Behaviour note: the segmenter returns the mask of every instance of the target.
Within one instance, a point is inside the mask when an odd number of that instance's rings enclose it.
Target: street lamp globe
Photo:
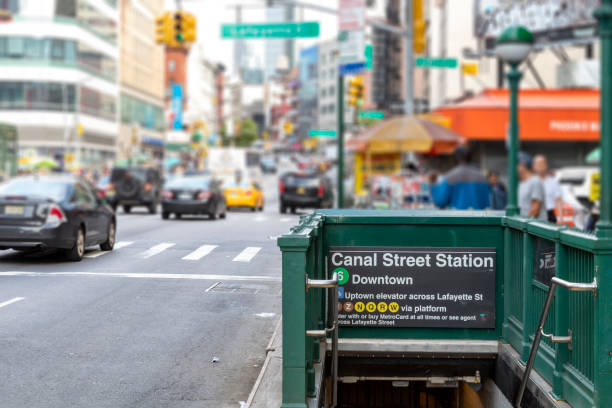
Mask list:
[[[512,26],[505,29],[498,38],[496,42],[496,55],[506,62],[513,64],[518,64],[524,61],[527,57],[532,48],[534,41],[533,34],[526,28],[522,26]]]

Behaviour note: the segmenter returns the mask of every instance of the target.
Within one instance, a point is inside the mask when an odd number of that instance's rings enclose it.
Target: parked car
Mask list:
[[[279,181],[279,209],[281,213],[285,213],[288,208],[294,213],[297,208],[329,208],[333,207],[334,198],[333,189],[331,181],[327,176],[317,173],[301,173],[291,172],[283,175]]]
[[[112,169],[110,189],[114,192],[114,196],[108,200],[115,210],[121,204],[125,212],[129,213],[134,206],[146,206],[150,214],[155,214],[161,198],[162,182],[162,177],[159,170],[153,168],[139,167],[128,167],[122,168],[118,167]]]
[[[570,193],[584,206],[588,208],[591,208],[593,204],[590,199],[592,185],[594,175],[599,174],[599,168],[594,166],[578,166],[574,167],[567,167],[558,169],[555,173],[557,179],[562,186],[567,186]]]
[[[277,164],[275,158],[272,156],[263,156],[260,161],[260,163],[261,169],[263,173],[269,173],[273,174],[276,173],[277,169]]]
[[[253,211],[262,211],[264,206],[264,195],[261,187],[258,183],[245,180],[239,182],[233,181],[229,181],[224,184],[225,196],[228,208],[235,208],[244,207],[249,208]]]
[[[162,194],[162,218],[167,220],[172,213],[178,220],[182,215],[191,214],[196,215],[205,214],[214,220],[218,215],[221,219],[226,217],[227,206],[224,194],[220,186],[220,181],[209,176],[187,176],[175,178],[167,183],[164,187]]]
[[[106,252],[112,250],[115,244],[116,220],[114,212],[104,199],[97,197],[96,192],[83,180],[73,176],[56,175],[52,176],[33,176],[16,178],[0,186],[0,249],[14,249],[19,250],[37,248],[53,248],[60,249],[67,259],[73,261],[81,261],[86,247],[96,245]]]

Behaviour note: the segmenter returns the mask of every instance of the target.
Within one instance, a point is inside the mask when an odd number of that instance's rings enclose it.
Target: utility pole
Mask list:
[[[338,208],[343,208],[344,202],[344,78],[339,69],[338,75],[337,94],[337,145],[338,154],[337,152],[338,169],[337,174]]]
[[[439,0],[440,16],[440,28],[439,26],[440,43],[439,58],[446,58],[447,52],[447,13],[446,0]],[[446,70],[440,69],[438,73],[438,92],[439,104],[443,105],[446,98]],[[461,75],[462,81],[463,79],[463,75]],[[463,88],[462,93],[463,95]]]
[[[414,84],[413,39],[413,32],[412,28],[413,22],[412,7],[411,0],[406,0],[405,9],[405,31],[404,35],[405,39],[405,63],[406,67],[405,90],[404,113],[407,115],[414,115]]]

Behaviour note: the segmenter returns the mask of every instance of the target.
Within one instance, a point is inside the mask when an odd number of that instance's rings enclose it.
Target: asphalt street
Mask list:
[[[91,247],[81,263],[66,262],[52,252],[22,254],[14,251],[0,251],[0,408],[135,407],[234,407],[246,400],[265,357],[265,348],[280,316],[280,255],[275,238],[297,222],[297,216],[278,214],[274,177],[266,178],[266,207],[264,212],[231,211],[225,220],[209,220],[204,217],[163,220],[140,209],[131,214],[118,214],[117,246],[113,252],[103,252]]]

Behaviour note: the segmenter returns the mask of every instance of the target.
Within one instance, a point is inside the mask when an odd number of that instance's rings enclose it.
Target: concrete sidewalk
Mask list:
[[[267,355],[259,375],[255,383],[246,403],[246,408],[276,408],[281,406],[282,400],[282,340],[281,319],[278,323],[266,350]]]

